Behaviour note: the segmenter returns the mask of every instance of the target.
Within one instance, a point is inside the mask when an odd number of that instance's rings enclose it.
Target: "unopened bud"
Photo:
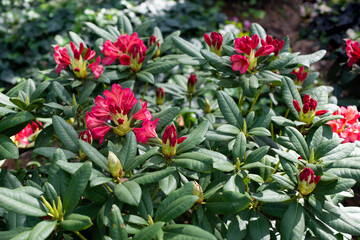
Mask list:
[[[155,44],[157,40],[156,36],[152,35],[149,39],[148,46],[149,44],[149,48],[150,47]],[[156,47],[157,49],[155,53],[152,57],[153,58],[155,58],[159,56],[160,54],[160,43],[158,42]]]
[[[108,165],[110,172],[113,177],[117,179],[121,177],[123,173],[122,167],[120,162],[116,155],[113,152],[109,151],[108,160]]]
[[[198,197],[198,200],[195,202],[199,204],[200,203],[204,200],[204,196],[202,188],[196,181],[194,181],[193,194],[194,195]]]
[[[206,98],[205,99],[205,113],[211,113],[212,111],[212,109],[210,101]]]
[[[300,193],[304,196],[308,195],[315,189],[316,185],[320,180],[321,177],[319,176],[314,177],[314,172],[310,168],[306,167],[300,172],[299,176],[299,180],[298,189]]]
[[[316,116],[320,116],[325,114],[330,110],[320,110],[315,113]]]
[[[164,103],[165,99],[165,90],[164,92],[163,88],[160,87],[156,89],[156,101],[157,105],[162,105]]]
[[[297,100],[293,100],[293,105],[297,112],[300,112],[301,110],[299,104]]]
[[[80,131],[79,138],[80,139],[90,144],[92,144],[93,140],[92,135],[90,131],[91,130],[86,130],[81,132]]]
[[[195,74],[191,74],[188,80],[187,86],[188,88],[188,93],[193,94],[195,91],[195,86],[197,82],[197,78]]]

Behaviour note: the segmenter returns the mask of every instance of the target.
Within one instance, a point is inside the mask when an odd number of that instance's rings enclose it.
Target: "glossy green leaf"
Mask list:
[[[178,65],[177,62],[169,61],[165,61],[167,62],[155,62],[150,64],[145,67],[142,71],[143,72],[151,73],[152,74],[165,73],[169,71],[174,68],[174,67]]]
[[[114,240],[123,240],[127,239],[127,234],[126,229],[124,225],[124,221],[121,215],[121,212],[118,206],[114,204],[113,203],[110,215],[110,224],[109,229],[110,237]]]
[[[172,224],[164,227],[164,239],[173,240],[216,240],[216,237],[210,233],[196,226],[195,226],[188,224]]]
[[[265,31],[262,26],[261,26],[257,23],[252,23],[250,29],[250,35],[252,36],[256,34],[257,35],[262,39],[266,40],[266,37],[267,35]]]
[[[235,143],[232,150],[232,154],[235,162],[236,159],[238,159],[241,161],[244,157],[244,156],[246,149],[246,144],[247,142],[245,134],[242,132],[241,132],[236,136],[235,141]]]
[[[198,57],[202,58],[202,56],[199,49],[196,46],[189,42],[179,37],[175,36],[173,36],[172,39],[173,45],[178,48],[183,52],[187,54],[192,57]]]
[[[102,155],[99,151],[88,143],[82,140],[78,140],[81,150],[88,156],[90,160],[96,164],[96,165],[109,172],[108,163],[108,162],[107,158]]]
[[[89,162],[85,162],[72,176],[70,182],[66,190],[65,194],[63,198],[63,209],[66,210],[70,210],[74,208],[78,202],[84,191],[89,181],[92,170],[92,164]]]
[[[136,138],[134,132],[130,131],[132,132],[127,133],[125,137],[125,142],[120,152],[119,157],[120,162],[122,166],[124,166],[124,170],[127,171],[126,167],[128,164],[128,162],[132,162],[135,157],[137,152],[137,143]]]
[[[217,95],[219,107],[225,119],[231,124],[235,126],[240,129],[242,128],[243,122],[243,118],[236,103],[234,101],[228,94],[222,91],[218,91]]]
[[[28,237],[28,240],[45,240],[52,232],[56,226],[57,225],[57,221],[42,221],[36,225],[31,231]]]
[[[148,218],[148,215],[153,216],[153,204],[151,196],[147,189],[144,186],[142,189],[142,193],[140,202],[138,208],[140,215],[144,218]]]
[[[91,95],[94,90],[96,86],[96,83],[94,82],[88,81],[82,90],[79,97],[78,102],[81,103],[85,102]]]
[[[297,100],[301,108],[302,106],[302,100],[301,98],[298,90],[292,79],[287,77],[283,77],[282,80],[282,97],[284,102],[290,110],[293,115],[298,119],[298,113],[295,108],[293,104],[293,100]]]
[[[157,182],[166,177],[177,170],[176,169],[175,167],[168,167],[168,168],[161,170],[153,172],[143,173],[135,175],[134,177],[129,180],[131,180],[139,184],[145,184]]]
[[[232,71],[231,66],[231,61],[227,61],[223,58],[220,57],[214,53],[207,50],[200,50],[201,55],[208,61],[210,65],[217,69],[221,71],[227,72],[231,72]]]
[[[192,149],[197,145],[201,143],[201,142],[206,139],[204,137],[208,129],[209,125],[208,121],[204,120],[194,129],[188,135],[184,135],[187,137],[182,143],[178,144],[176,153],[179,154],[181,154],[187,151]]]
[[[282,191],[276,190],[266,189],[266,190],[259,192],[257,192],[251,195],[252,197],[253,198],[262,202],[284,202],[291,199],[291,196]]]
[[[70,31],[69,34],[70,37],[72,41],[76,46],[77,47],[79,48],[81,42],[82,44],[83,42],[84,48],[87,48],[87,46],[84,40],[78,35],[74,32]]]
[[[27,227],[17,227],[10,230],[6,231],[0,231],[0,240],[7,240],[11,239],[17,235],[21,233],[27,232],[31,232],[28,230],[31,228]]]
[[[1,133],[7,136],[11,136],[16,134],[21,131],[24,127],[34,119],[34,117],[31,113],[26,111],[22,111],[14,114],[10,114],[0,120],[0,133]]]
[[[211,211],[218,214],[230,214],[238,212],[244,209],[249,206],[252,201],[250,197],[247,193],[244,194],[236,192],[229,191],[225,191],[221,193],[217,193],[210,197],[206,203],[206,205],[209,209]]]
[[[175,117],[176,117],[180,110],[180,108],[176,107],[172,107],[158,113],[154,113],[153,116],[152,121],[158,118],[159,118],[158,123],[156,129],[159,130],[163,129],[163,127],[167,125],[172,121],[173,121]]]
[[[154,78],[153,74],[152,74],[149,72],[145,71],[141,71],[136,74],[137,79],[146,83],[149,83],[154,84]]]
[[[281,237],[281,239],[291,240],[296,239],[302,239],[304,234],[305,228],[305,221],[304,210],[302,206],[297,202],[293,202],[289,207],[282,218],[280,231]]]
[[[167,222],[181,215],[192,207],[194,203],[198,200],[198,197],[193,195],[186,195],[188,196],[183,196],[170,203],[164,210],[159,213],[157,211],[155,219],[157,221],[162,221]]]
[[[309,159],[310,155],[310,152],[307,144],[303,136],[302,135],[296,128],[292,127],[286,127],[285,129],[290,139],[290,140],[297,150],[301,157],[302,155],[303,159]]]
[[[15,159],[19,158],[19,151],[17,147],[11,139],[7,136],[0,134],[0,159]]]
[[[127,171],[133,170],[133,169],[138,167],[151,157],[157,153],[159,149],[159,147],[153,147],[148,150],[148,151],[141,155],[136,156],[135,158],[131,159],[131,161],[126,161],[125,163],[124,170]]]
[[[154,224],[142,229],[142,230],[135,234],[135,235],[133,238],[133,240],[146,240],[153,239],[156,237],[154,236],[162,235],[162,228],[165,223],[163,222],[156,222]]]
[[[126,33],[130,35],[133,33],[133,28],[129,19],[126,15],[122,13],[120,16],[118,21],[119,25],[119,30],[121,34],[125,34]]]
[[[271,174],[271,178],[272,178],[279,184],[289,189],[294,189],[296,186],[290,179],[285,176],[277,174],[273,174],[272,176]]]
[[[245,163],[249,164],[250,163],[258,162],[266,155],[269,150],[270,147],[268,146],[263,146],[251,152],[247,157]]]
[[[79,231],[84,230],[88,228],[93,225],[92,221],[91,221],[90,217],[84,215],[72,213],[72,214],[69,215],[65,217],[64,221],[62,221],[60,225],[62,229],[69,231]]]
[[[270,240],[270,234],[268,221],[266,219],[262,214],[256,211],[252,212],[252,213],[250,221],[249,220],[248,230],[252,239],[265,240]]]
[[[207,173],[212,171],[213,170],[212,166],[213,162],[212,158],[206,155],[200,153],[194,152],[187,152],[189,153],[184,153],[178,156],[174,161],[174,163],[178,166],[192,170],[199,172]]]
[[[138,206],[140,202],[142,192],[140,187],[139,184],[134,181],[130,181],[128,180],[121,184],[116,185],[114,192],[116,197],[121,201],[127,204],[134,206]]]
[[[112,42],[118,41],[117,40],[117,38],[113,36],[113,35],[92,23],[90,22],[85,22],[86,26],[92,30],[93,32],[94,33],[106,40],[108,39]]]
[[[79,150],[78,135],[73,127],[67,122],[62,118],[58,116],[53,116],[52,120],[54,129],[56,134],[59,138],[62,143],[71,151],[77,154]]]
[[[174,190],[175,190],[178,184],[179,180],[179,176],[177,173],[173,173],[171,174],[165,178],[161,179],[159,182],[159,187],[161,191],[167,195]]]
[[[46,157],[52,157],[53,155],[59,148],[51,147],[41,147],[34,149],[34,151],[33,152]],[[76,159],[78,156],[72,152],[69,151],[65,149],[61,149],[65,155],[66,157],[66,159]]]
[[[312,64],[320,60],[325,56],[326,52],[325,50],[319,50],[314,53],[306,55],[300,55],[295,58],[286,65],[292,66],[290,65],[293,65],[298,64],[309,67]]]
[[[245,238],[247,230],[247,222],[240,218],[241,217],[237,215],[231,222],[229,225],[228,231],[227,234],[227,239],[230,240],[240,240]]]

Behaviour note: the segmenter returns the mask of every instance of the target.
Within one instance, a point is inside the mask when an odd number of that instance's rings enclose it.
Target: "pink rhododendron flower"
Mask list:
[[[40,129],[39,125],[42,126],[42,123],[40,122],[34,123],[36,122],[31,122],[33,123],[30,123],[23,129],[13,137],[12,137],[15,144],[18,145],[27,145],[29,144],[29,140],[34,141],[36,137],[36,136],[29,138],[37,132],[41,130]]]
[[[302,85],[308,74],[307,72],[303,72],[304,70],[304,66],[301,67],[297,69],[294,69],[291,73],[295,75],[296,77],[296,79],[294,81],[295,84],[299,86],[303,86]]]
[[[138,142],[143,143],[147,143],[148,139],[157,137],[156,129],[157,123],[159,119],[154,119],[156,120],[152,121],[145,119],[142,124],[142,128],[134,128],[133,130],[136,135],[136,138]]]
[[[112,43],[109,39],[104,43],[102,52],[104,53],[105,57],[102,62],[103,64],[108,65],[112,64],[116,59],[119,59],[121,65],[130,66],[133,71],[136,72],[140,70],[143,62],[145,58],[145,54],[147,49],[142,40],[138,38],[138,34],[135,32],[130,36],[127,34],[121,35],[115,43]]]
[[[87,112],[85,120],[88,128],[91,132],[93,139],[100,139],[100,145],[104,140],[105,135],[112,129],[114,133],[122,137],[132,130],[132,119],[141,120],[147,123],[139,130],[134,131],[135,133],[142,134],[146,131],[145,137],[136,137],[144,143],[145,139],[147,140],[150,136],[149,131],[149,120],[153,117],[147,107],[147,102],[141,102],[142,108],[137,113],[133,114],[130,113],[132,108],[136,105],[138,101],[135,97],[133,92],[129,88],[123,89],[119,84],[112,84],[111,91],[107,90],[104,91],[104,97],[100,96],[100,95],[95,98],[95,105],[90,112]],[[157,119],[154,122],[156,128]]]
[[[210,48],[210,51],[213,52],[219,56],[221,56],[222,49],[222,45],[223,39],[222,34],[216,32],[212,32],[209,38],[209,35],[205,33],[204,35],[204,39],[207,44]]]
[[[341,115],[345,118],[330,121],[330,122],[327,123],[332,127],[333,132],[338,134],[339,137],[344,138],[344,139],[343,143],[352,142],[356,141],[356,140],[360,141],[360,124],[359,120],[360,114],[357,110],[355,106],[348,106],[347,108],[343,107],[342,107],[337,111],[332,114],[335,115]]]
[[[261,38],[262,46],[271,45],[274,47],[274,51],[273,51],[275,56],[279,56],[277,55],[279,54],[281,49],[283,48],[284,44],[284,40],[279,41],[278,39],[273,39],[271,36],[267,35],[266,37],[266,41],[265,41],[262,39]]]
[[[88,76],[87,67],[89,67],[94,74],[96,79],[101,75],[103,71],[103,67],[100,63],[101,59],[99,55],[94,63],[88,65],[88,61],[92,60],[95,56],[96,52],[90,49],[92,48],[88,48],[83,58],[82,55],[84,50],[84,46],[81,42],[78,50],[73,42],[70,42],[70,46],[74,56],[72,59],[68,54],[66,48],[60,48],[59,46],[55,46],[55,51],[54,56],[55,60],[58,65],[56,69],[56,73],[60,73],[62,69],[65,69],[69,65],[70,65],[76,77],[80,79],[84,79]]]
[[[360,47],[359,42],[356,41],[352,42],[349,38],[346,42],[346,51],[347,55],[349,58],[348,63],[348,67],[351,67],[353,64],[358,62],[360,58]]]
[[[251,71],[256,68],[257,64],[257,58],[261,56],[266,56],[274,52],[275,48],[272,44],[268,44],[264,41],[263,44],[260,48],[256,50],[256,49],[259,44],[260,40],[259,36],[255,34],[251,38],[248,36],[243,36],[245,37],[235,39],[235,50],[242,55],[234,54],[236,55],[231,56],[231,61],[233,62],[232,69],[235,71],[240,71],[241,74],[245,73],[249,68]]]
[[[293,100],[293,105],[296,110],[299,114],[299,120],[306,123],[307,126],[311,124],[315,116],[320,116],[325,114],[329,111],[327,110],[320,110],[316,111],[317,105],[317,101],[312,98],[307,94],[306,94],[303,99],[303,105],[302,110],[297,100]]]

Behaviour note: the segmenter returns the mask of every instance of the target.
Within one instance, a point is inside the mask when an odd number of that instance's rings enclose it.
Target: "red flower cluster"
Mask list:
[[[112,43],[109,39],[103,44],[103,48],[102,52],[104,53],[105,57],[102,61],[103,64],[108,65],[112,64],[116,59],[119,59],[121,65],[130,66],[132,70],[136,72],[140,70],[143,62],[145,58],[145,54],[147,49],[142,40],[138,38],[138,34],[135,32],[130,36],[127,34],[121,35],[115,43]]]
[[[312,121],[315,116],[319,116],[323,115],[329,111],[327,110],[323,110],[315,111],[317,107],[317,101],[312,98],[307,94],[306,94],[303,99],[303,105],[302,110],[297,100],[293,100],[293,105],[298,113],[299,113],[299,120],[306,123],[306,125],[310,125]]]
[[[307,72],[303,72],[304,70],[304,66],[301,67],[297,69],[294,69],[291,73],[295,75],[296,77],[296,79],[294,79],[295,84],[299,86],[303,86],[302,85],[308,74]]]
[[[360,139],[360,124],[359,120],[360,114],[357,110],[355,106],[348,106],[347,108],[343,107],[342,107],[337,111],[332,114],[335,115],[341,115],[345,118],[330,121],[330,122],[327,123],[332,127],[333,132],[337,133],[339,137],[344,138],[343,144],[344,143],[349,142],[353,142],[357,140],[359,141]]]
[[[101,59],[99,55],[96,60],[96,61],[88,65],[87,62],[94,58],[96,53],[90,47],[86,51],[83,58],[82,55],[84,50],[84,46],[81,42],[78,50],[73,42],[70,42],[70,46],[73,53],[74,58],[72,58],[68,55],[66,47],[61,48],[57,45],[54,47],[55,51],[54,55],[55,61],[58,65],[56,69],[56,73],[60,73],[62,69],[66,69],[67,66],[70,65],[76,77],[80,79],[84,79],[88,76],[87,70],[88,66],[94,74],[96,79],[103,73],[103,67],[100,63]]]
[[[253,70],[257,67],[257,58],[261,56],[265,56],[275,52],[278,54],[284,44],[275,39],[274,40],[269,36],[267,36],[266,41],[262,40],[262,45],[257,51],[256,49],[260,41],[259,36],[255,34],[250,38],[249,36],[245,36],[241,38],[237,38],[235,41],[235,49],[238,53],[242,53],[243,55],[234,54],[231,58],[232,63],[233,61],[232,68],[235,71],[240,71],[241,74],[245,73],[248,69]]]
[[[39,122],[35,123],[36,122],[31,122],[33,123],[30,123],[23,129],[13,137],[13,140],[16,145],[22,144],[24,145],[28,145],[30,137],[40,130],[39,124],[41,127],[43,123]],[[35,139],[30,139],[33,140]]]
[[[88,128],[91,132],[93,139],[100,139],[100,145],[103,141],[105,136],[111,128],[118,136],[123,136],[127,133],[132,130],[134,131],[139,142],[146,143],[148,138],[157,136],[155,130],[158,119],[152,122],[152,116],[150,112],[147,108],[147,102],[143,103],[140,99],[142,107],[136,114],[129,113],[138,101],[134,96],[134,93],[129,88],[123,89],[119,84],[113,84],[110,91],[105,89],[104,94],[105,98],[99,95],[95,99],[95,105],[90,112],[87,112],[86,117],[86,123]],[[131,127],[133,119],[142,120],[142,128],[133,128]]]
[[[222,46],[223,39],[222,34],[216,32],[212,32],[209,38],[209,35],[205,33],[204,35],[204,39],[206,43],[210,48],[210,51],[213,52],[219,56],[221,56]]]
[[[262,38],[261,40],[262,44],[262,46],[271,45],[275,48],[274,51],[274,55],[277,56],[279,55],[281,49],[283,48],[284,44],[284,40],[279,41],[278,39],[273,39],[271,36],[267,35],[266,40],[265,42]]]
[[[348,67],[351,67],[353,64],[358,62],[360,58],[360,47],[359,42],[356,41],[352,42],[349,38],[346,42],[346,51],[348,58],[349,56]]]

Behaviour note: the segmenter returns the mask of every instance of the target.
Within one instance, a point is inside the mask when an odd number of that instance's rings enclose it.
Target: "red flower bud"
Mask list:
[[[171,158],[174,156],[175,156],[176,152],[177,144],[179,144],[185,140],[186,138],[187,137],[182,137],[178,139],[177,140],[177,135],[175,125],[173,124],[170,126],[169,126],[166,128],[162,137],[162,152],[166,157]]]
[[[310,100],[310,96],[307,94],[306,94],[303,99],[303,102],[304,104]]]
[[[92,144],[93,139],[91,134],[90,130],[86,130],[81,132],[80,131],[79,138],[80,139],[89,143],[90,144]]]
[[[302,110],[305,115],[309,110],[310,106],[309,108],[309,102],[307,102],[303,105],[303,109]]]
[[[195,74],[191,74],[188,80],[187,86],[188,88],[188,93],[194,93],[195,91],[195,85],[197,81],[197,78]]]
[[[316,185],[320,180],[321,177],[319,176],[314,177],[314,172],[310,168],[306,167],[300,172],[299,179],[298,190],[299,190],[301,194],[305,196],[309,194],[315,189]]]
[[[320,116],[325,114],[330,110],[320,110],[315,113],[316,116]]]
[[[297,100],[293,100],[293,105],[298,113],[299,112],[301,111],[299,104]]]
[[[163,88],[160,87],[156,89],[156,101],[157,105],[162,105],[164,103],[165,99],[165,90],[164,92]]]
[[[316,107],[317,107],[317,101],[312,98],[310,100],[310,110],[315,111]]]

